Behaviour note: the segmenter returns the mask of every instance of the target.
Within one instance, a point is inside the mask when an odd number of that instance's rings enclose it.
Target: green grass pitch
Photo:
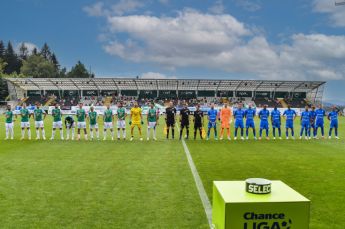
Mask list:
[[[181,143],[177,140],[165,140],[163,134],[163,122],[158,128],[158,142],[146,141],[146,125],[144,125],[144,141],[92,141],[38,141],[18,140],[20,135],[19,122],[15,124],[15,141],[3,141],[5,135],[3,115],[0,120],[0,224],[2,228],[208,228],[206,217]],[[269,179],[280,179],[311,200],[311,229],[343,229],[345,218],[343,212],[344,206],[345,140],[344,117],[340,121],[340,140],[298,140],[226,141],[198,141],[188,140],[187,144],[202,180],[210,200],[212,200],[212,181],[217,180],[241,180],[251,177],[263,177]],[[49,116],[45,122],[48,139],[51,133],[51,120]],[[296,134],[300,131],[296,120]],[[33,139],[36,132],[32,131]]]

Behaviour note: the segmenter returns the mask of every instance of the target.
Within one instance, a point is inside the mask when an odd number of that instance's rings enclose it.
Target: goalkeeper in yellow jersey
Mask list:
[[[132,141],[134,136],[134,128],[137,127],[139,132],[140,137],[140,141],[144,140],[143,139],[142,136],[141,125],[143,125],[142,112],[141,108],[139,107],[137,102],[134,102],[134,107],[131,109],[130,114],[130,121],[129,123],[131,127],[131,137],[130,141]]]

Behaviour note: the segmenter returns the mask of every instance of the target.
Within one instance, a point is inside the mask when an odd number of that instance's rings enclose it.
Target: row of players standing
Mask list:
[[[88,113],[83,109],[83,105],[81,102],[76,112],[77,121],[76,123],[72,115],[66,116],[64,122],[66,130],[66,140],[75,140],[75,130],[77,127],[77,140],[80,140],[81,135],[81,131],[84,131],[84,136],[87,141],[88,137],[86,120],[89,119],[89,127],[91,140],[94,139],[94,131],[98,140],[100,138],[99,127],[99,116],[92,106]],[[31,140],[30,118],[33,117],[35,123],[36,135],[36,140],[41,139],[46,140],[44,121],[47,114],[41,107],[38,102],[33,112],[31,114],[24,103],[19,115],[21,116],[21,140],[24,140],[26,130],[27,131],[28,139]],[[103,136],[103,140],[107,140],[107,133],[110,132],[112,141],[114,139],[114,122],[117,118],[117,137],[119,141],[121,138],[121,129],[122,131],[122,138],[126,140],[126,121],[127,113],[122,103],[119,103],[116,115],[110,108],[109,104],[103,114],[104,131]],[[134,129],[137,128],[139,132],[140,140],[142,140],[142,126],[144,123],[141,109],[138,105],[138,103],[134,103],[134,107],[131,108],[130,115],[131,136],[130,140],[133,140],[134,136]],[[56,130],[60,130],[60,139],[65,140],[64,135],[62,117],[62,113],[57,103],[51,113],[53,118],[51,140],[54,140],[56,134]],[[156,126],[158,125],[159,113],[154,107],[154,104],[151,104],[147,118],[147,140],[149,140],[150,130],[153,130],[153,139],[156,140]],[[16,116],[8,104],[5,114],[5,118],[6,140],[10,139],[14,139],[14,121]]]
[[[234,128],[235,126],[234,140],[236,140],[238,135],[238,130],[240,130],[241,139],[244,140],[244,128],[246,131],[246,139],[248,139],[250,129],[252,128],[254,139],[257,139],[256,134],[255,122],[254,120],[256,115],[260,119],[259,138],[260,140],[262,138],[263,132],[265,132],[266,138],[269,139],[270,122],[273,130],[273,139],[277,137],[282,140],[282,118],[285,118],[286,139],[289,139],[289,132],[294,140],[295,137],[294,122],[297,117],[297,113],[290,106],[282,113],[276,106],[271,112],[268,110],[266,104],[257,114],[255,109],[250,104],[248,109],[243,109],[243,105],[239,104],[233,114],[227,104],[219,111],[215,109],[214,104],[212,104],[210,110],[207,112],[208,126],[206,141],[210,138],[211,129],[214,129],[214,135],[216,140],[218,139],[217,132],[217,122],[219,121],[221,125],[220,140],[223,140],[224,131],[227,130],[227,138],[231,141],[230,130],[230,126],[234,118],[235,122]],[[300,121],[301,125],[300,138],[304,135],[306,139],[311,139],[312,135],[316,140],[318,133],[318,129],[321,129],[321,135],[323,139],[325,137],[325,133],[324,129],[325,123],[324,121],[326,114],[325,110],[320,105],[317,110],[314,106],[310,108],[306,106],[305,110],[301,113]],[[189,126],[190,124],[189,117],[191,113],[186,104],[180,111],[180,140],[182,136],[183,130],[186,129],[186,138],[189,139]],[[195,140],[198,130],[202,139],[202,130],[204,126],[203,121],[204,113],[200,110],[200,106],[198,105],[193,115],[194,117],[194,138]],[[166,138],[169,138],[169,130],[172,129],[172,138],[174,138],[174,130],[176,110],[171,102],[170,106],[166,110],[166,121],[168,130]],[[329,138],[331,138],[333,130],[334,129],[336,139],[338,139],[338,111],[336,107],[333,107],[332,111],[327,116],[328,120],[330,121]]]
[[[286,118],[286,138],[289,139],[289,130],[291,130],[291,135],[294,139],[294,121],[297,115],[295,111],[290,107],[282,114],[276,107],[271,113],[267,110],[267,106],[265,106],[258,114],[260,121],[260,126],[259,139],[261,139],[264,130],[268,139],[269,134],[269,117],[271,117],[271,124],[273,128],[273,135],[276,139],[276,129],[278,132],[278,137],[281,138],[281,131],[282,117]],[[313,135],[316,139],[319,127],[324,138],[324,118],[326,113],[321,106],[316,111],[314,106],[310,112],[308,106],[301,116],[301,129],[300,138],[304,132],[307,139],[311,139],[311,129],[313,129]],[[230,125],[233,120],[231,111],[227,104],[218,112],[212,104],[210,109],[207,114],[208,124],[207,138],[209,140],[211,129],[214,129],[215,139],[217,139],[217,121],[219,120],[221,124],[220,140],[223,138],[224,130],[226,130],[228,139],[230,140]],[[235,131],[234,138],[236,141],[239,128],[241,132],[241,139],[244,139],[244,119],[246,119],[246,137],[248,140],[249,129],[252,129],[255,140],[256,138],[256,132],[254,119],[256,115],[256,111],[250,106],[245,111],[242,107],[242,104],[239,104],[233,115],[235,120]],[[77,112],[78,141],[80,138],[80,133],[83,129],[86,140],[88,137],[86,126],[86,118],[89,118],[89,125],[91,139],[94,139],[94,129],[98,140],[99,138],[98,115],[92,106],[88,114],[83,108],[83,104],[79,104],[79,108]],[[139,132],[140,140],[142,140],[142,132],[143,118],[141,109],[136,102],[130,113],[131,141],[133,137],[134,128],[137,127]],[[40,139],[40,129],[43,140],[45,139],[44,120],[46,114],[38,103],[32,115],[35,121],[36,135],[36,139]],[[153,129],[153,139],[156,140],[156,128],[158,124],[159,114],[152,103],[147,115],[147,140],[149,140],[150,130]],[[117,112],[117,136],[120,140],[122,129],[123,138],[126,139],[126,110],[120,102]],[[108,105],[103,115],[104,127],[104,140],[106,140],[107,130],[110,130],[112,141],[114,138],[114,132],[113,130],[115,115]],[[166,110],[166,115],[165,119],[166,123],[167,133],[166,137],[169,138],[170,128],[174,139],[174,129],[176,121],[176,109],[171,102],[169,106]],[[20,111],[21,121],[21,139],[24,139],[26,129],[28,132],[28,138],[31,139],[30,123],[29,120],[31,115],[25,104]],[[186,129],[186,137],[189,138],[189,129],[191,113],[186,104],[180,112],[180,139],[182,138],[183,130]],[[62,113],[57,104],[52,111],[53,121],[53,127],[51,141],[55,136],[56,129],[60,129],[61,140],[63,137]],[[194,114],[194,140],[198,130],[202,139],[204,114],[198,105]],[[332,112],[329,113],[328,118],[330,122],[329,139],[334,128],[336,138],[338,138],[338,110],[334,107]],[[13,126],[13,113],[9,105],[6,114],[6,139],[13,138],[14,133]],[[72,139],[74,139],[76,125],[73,116],[68,116],[64,119],[67,132],[67,140],[72,132]]]

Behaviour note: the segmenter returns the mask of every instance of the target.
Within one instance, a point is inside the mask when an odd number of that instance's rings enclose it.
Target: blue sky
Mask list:
[[[263,0],[151,0],[144,1],[134,0],[75,0],[71,1],[63,0],[58,1],[42,0],[4,0],[1,5],[0,24],[0,39],[6,41],[11,40],[16,45],[24,41],[31,47],[41,47],[46,41],[56,53],[62,66],[70,67],[80,60],[98,76],[120,76],[165,77],[257,79],[311,80],[324,80],[328,82],[325,93],[325,100],[344,101],[345,93],[345,36],[344,32],[345,26],[345,7],[335,7],[333,0],[291,0],[287,1]]]

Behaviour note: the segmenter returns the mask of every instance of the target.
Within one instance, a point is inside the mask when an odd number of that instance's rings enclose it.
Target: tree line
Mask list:
[[[10,41],[6,44],[0,39],[0,101],[4,100],[8,94],[7,83],[1,78],[8,77],[17,77],[24,78],[28,77],[33,78],[94,78],[94,74],[89,72],[86,68],[84,64],[79,61],[72,67],[70,71],[60,65],[57,57],[53,51],[50,48],[46,42],[41,49],[34,48],[33,50],[29,50],[25,43],[21,43],[17,52]]]
[[[57,58],[54,52],[50,48],[46,42],[39,51],[36,47],[31,52],[25,44],[26,43],[21,43],[17,52],[15,50],[11,42],[8,42],[6,46],[2,40],[0,40],[0,74],[9,76],[17,77],[46,78],[92,78],[95,76],[87,70],[84,64],[82,64],[79,60],[76,65],[75,64],[69,72],[65,67],[61,67]]]

